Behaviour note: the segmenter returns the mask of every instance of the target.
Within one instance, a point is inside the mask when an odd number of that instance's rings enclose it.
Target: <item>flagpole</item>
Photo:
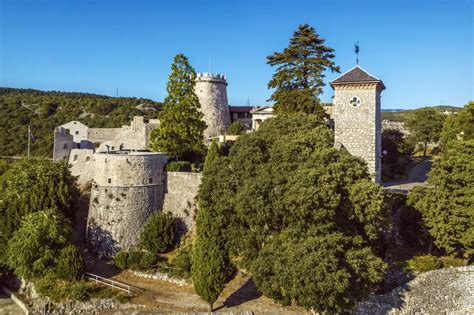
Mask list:
[[[27,155],[29,159],[30,156],[30,136],[31,134],[30,129],[30,125],[28,125],[28,142]]]

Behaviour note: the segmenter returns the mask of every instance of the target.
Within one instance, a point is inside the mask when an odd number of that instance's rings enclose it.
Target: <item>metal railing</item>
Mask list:
[[[127,292],[128,296],[133,291],[131,286],[117,281],[99,276],[94,274],[88,273],[84,273],[85,278],[92,280],[93,280],[97,283],[100,283],[106,285],[115,289],[121,290]]]

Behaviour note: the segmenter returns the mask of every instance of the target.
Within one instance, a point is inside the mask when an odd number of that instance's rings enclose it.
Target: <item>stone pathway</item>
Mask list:
[[[0,290],[0,315],[18,315],[23,314],[23,311],[7,296],[4,292]]]
[[[386,190],[390,190],[396,192],[406,193],[410,190],[417,186],[426,185],[427,179],[428,178],[427,174],[431,169],[432,161],[424,161],[415,166],[411,171],[409,175],[409,179],[401,181],[394,182],[390,182],[382,183]]]

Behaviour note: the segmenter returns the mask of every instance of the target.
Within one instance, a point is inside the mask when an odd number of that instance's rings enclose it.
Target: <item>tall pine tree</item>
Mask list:
[[[270,99],[275,102],[275,109],[277,113],[300,112],[315,114],[322,119],[324,116],[324,111],[320,104],[319,96],[322,92],[324,75],[324,70],[330,70],[333,72],[339,72],[339,69],[332,60],[335,57],[333,49],[324,45],[325,39],[320,38],[313,27],[306,24],[299,26],[298,30],[294,33],[289,45],[283,52],[277,52],[267,57],[267,64],[273,67],[276,65],[277,69],[267,87],[275,90]]]
[[[156,151],[163,151],[167,153],[170,159],[193,161],[205,152],[205,147],[203,143],[204,138],[203,133],[206,127],[200,107],[198,98],[194,91],[196,75],[195,71],[190,65],[187,58],[182,53],[175,56],[171,69],[172,70],[168,80],[167,87],[168,96],[165,98],[163,110],[160,115],[160,126],[151,133],[151,148]]]

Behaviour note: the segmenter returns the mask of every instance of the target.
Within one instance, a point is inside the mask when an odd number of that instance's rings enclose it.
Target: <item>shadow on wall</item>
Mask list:
[[[117,246],[117,242],[113,238],[110,232],[103,229],[97,225],[93,223],[91,223],[88,228],[87,233],[87,244],[89,249],[92,253],[100,258],[112,258],[115,253],[121,249]]]

